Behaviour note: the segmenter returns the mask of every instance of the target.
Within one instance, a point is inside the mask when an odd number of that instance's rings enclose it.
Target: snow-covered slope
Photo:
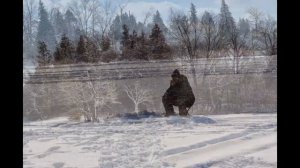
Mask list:
[[[107,168],[116,167],[197,167],[205,168],[206,167],[215,168],[244,167],[248,168],[261,167],[277,167],[277,114],[236,114],[232,115],[193,116],[185,118],[175,116],[167,118],[147,118],[136,120],[113,119],[107,120],[103,120],[98,123],[80,123],[67,121],[65,118],[61,118],[40,122],[36,122],[24,123],[23,132],[24,136],[23,155],[23,159],[24,167],[35,167],[39,168],[54,167],[67,167],[90,168],[103,167]]]

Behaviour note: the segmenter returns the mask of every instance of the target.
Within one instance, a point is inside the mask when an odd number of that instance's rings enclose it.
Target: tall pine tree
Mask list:
[[[121,44],[122,44],[124,48],[128,48],[130,43],[129,34],[129,30],[127,25],[125,23],[122,28],[123,28],[122,36],[121,40]]]
[[[195,6],[192,2],[191,5],[190,13],[191,12],[190,20],[193,25],[197,25],[198,22],[197,13]]]
[[[80,37],[77,45],[75,58],[75,62],[88,62],[87,51],[86,43],[85,39],[83,35],[80,35]]]
[[[137,39],[137,34],[135,30],[134,29],[131,36],[130,34],[130,49],[134,49],[136,47]]]
[[[75,31],[77,27],[77,20],[72,12],[68,9],[65,14],[64,17],[65,22],[67,31],[66,33],[69,38],[74,41],[77,40],[77,39],[80,34],[77,34]]]
[[[170,51],[169,47],[165,42],[165,38],[158,24],[155,24],[153,28],[152,29],[151,33],[149,37],[150,40],[149,41],[151,47],[152,59],[163,59],[168,57],[169,55],[162,54]]]
[[[219,23],[220,35],[224,44],[228,43],[229,40],[231,35],[236,29],[234,18],[233,18],[228,6],[225,2],[225,0],[222,0],[221,8],[220,13],[220,21]]]
[[[145,35],[144,31],[142,31],[140,35],[140,36],[137,37],[137,41],[136,50],[138,51],[139,55],[138,54],[138,59],[144,60],[148,60],[149,58],[148,59],[149,51],[149,46],[147,44],[148,40]]]
[[[126,12],[120,15],[117,15],[112,22],[112,26],[111,24],[110,29],[112,32],[113,37],[115,40],[119,40],[122,39],[123,25],[126,24],[127,28],[130,30],[137,30],[138,25],[137,24],[135,16],[130,14],[131,13],[127,14]]]
[[[112,33],[114,39],[116,40],[120,40],[122,36],[122,26],[121,19],[119,15],[118,14],[112,22],[112,26],[111,24],[110,29]]]
[[[61,37],[62,35],[67,33],[67,28],[66,23],[63,17],[63,16],[59,10],[57,10],[54,15],[54,22],[55,32],[57,36],[57,37]]]
[[[168,32],[168,29],[165,25],[158,10],[157,10],[155,14],[153,16],[152,24],[149,25],[153,28],[154,25],[157,24],[162,32],[165,34]]]
[[[44,41],[47,45],[50,51],[52,51],[55,49],[56,43],[54,28],[52,26],[49,20],[49,17],[47,12],[41,0],[39,2],[39,20],[37,36],[37,41]]]
[[[51,56],[50,52],[47,48],[47,45],[44,43],[46,42],[40,41],[38,43],[38,50],[37,61],[39,66],[43,66],[49,64],[51,61]]]

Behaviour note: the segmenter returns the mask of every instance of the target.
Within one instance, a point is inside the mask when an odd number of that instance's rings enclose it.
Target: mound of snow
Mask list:
[[[161,117],[162,115],[158,113],[145,111],[141,111],[143,112],[135,113],[124,113],[119,115],[118,117],[120,117],[122,119],[129,120],[127,119],[132,120],[137,120],[146,118]]]
[[[167,124],[186,124],[187,123],[189,119],[185,117],[177,116],[171,116],[167,118],[166,121]]]
[[[31,121],[25,122],[24,125],[42,125],[44,124],[49,125],[53,125],[65,123],[68,123],[69,121],[68,117],[55,117],[57,118],[53,118],[45,120]]]
[[[216,123],[216,121],[208,117],[202,116],[193,116],[189,117],[175,116],[172,116],[168,117],[166,121],[168,125],[169,124],[179,124],[196,123],[208,124],[212,124]]]
[[[124,113],[119,116],[120,118],[125,119],[132,119],[136,120],[144,118],[157,117],[161,117],[161,115],[157,113],[154,112],[142,111],[138,113]]]
[[[138,113],[138,116],[141,118],[158,117],[162,117],[162,115],[158,113],[154,112],[142,111]]]
[[[216,121],[208,117],[202,116],[194,116],[190,119],[195,123],[199,123],[208,124],[212,124],[216,123]]]

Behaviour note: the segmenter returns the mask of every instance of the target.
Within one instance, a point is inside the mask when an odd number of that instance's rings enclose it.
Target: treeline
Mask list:
[[[83,62],[87,63],[100,62],[109,62],[115,60],[142,60],[165,59],[171,59],[171,51],[169,46],[165,41],[165,37],[157,24],[155,24],[148,38],[143,31],[139,36],[135,30],[130,33],[127,25],[123,24],[123,30],[121,40],[122,47],[121,48],[122,53],[120,55],[115,51],[111,49],[111,40],[108,36],[102,37],[99,45],[100,49],[99,48],[96,40],[83,35],[80,35],[78,42],[71,41],[65,34],[63,34],[60,41],[52,55],[51,52],[48,48],[46,43],[43,41],[38,41],[38,49],[37,60],[39,65],[60,64],[64,64],[79,63]]]
[[[249,17],[245,18],[240,18],[238,22],[233,18],[228,5],[222,0],[220,13],[216,14],[206,11],[200,14],[196,11],[196,7],[192,2],[189,12],[176,11],[172,9],[169,16],[170,24],[166,27],[158,11],[151,13],[150,10],[142,21],[137,22],[135,16],[128,12],[124,12],[125,6],[119,5],[116,9],[111,1],[87,0],[72,1],[64,13],[62,9],[54,8],[47,10],[41,0],[36,5],[35,0],[28,0],[24,1],[23,48],[24,59],[35,59],[40,65],[53,64],[63,64],[83,62],[107,62],[121,60],[138,60],[167,59],[181,57],[186,57],[190,59],[197,58],[207,58],[229,56],[233,56],[238,66],[238,58],[247,55],[277,55],[277,22],[273,18],[254,8],[247,10]]]

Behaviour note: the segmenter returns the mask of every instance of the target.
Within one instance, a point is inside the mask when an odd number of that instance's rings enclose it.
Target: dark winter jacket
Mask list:
[[[172,75],[172,79],[170,83],[170,87],[167,89],[166,93],[168,96],[168,97],[173,99],[177,99],[180,104],[187,106],[185,107],[190,107],[194,104],[195,100],[195,96],[194,95],[191,87],[186,76],[181,74],[180,74],[178,70],[175,70]]]

